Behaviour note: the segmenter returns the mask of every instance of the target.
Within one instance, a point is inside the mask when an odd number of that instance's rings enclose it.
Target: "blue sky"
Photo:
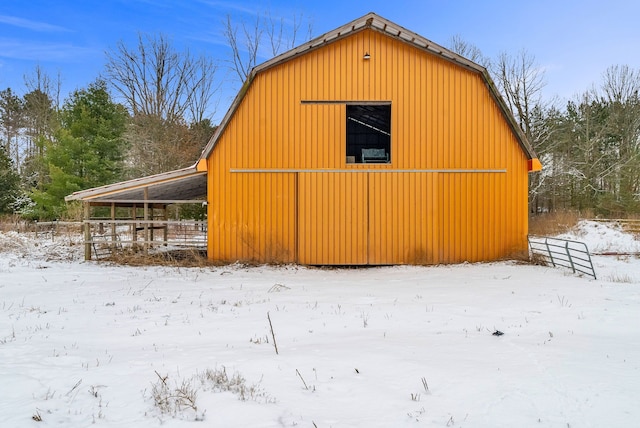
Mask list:
[[[63,83],[62,96],[95,80],[103,69],[106,50],[114,47],[120,39],[132,47],[139,32],[168,35],[177,47],[188,47],[193,53],[204,53],[224,62],[230,54],[222,36],[223,22],[228,14],[236,21],[253,21],[256,13],[268,11],[274,16],[288,19],[301,14],[313,23],[313,36],[319,35],[372,11],[439,44],[447,46],[451,37],[457,35],[480,48],[485,55],[493,58],[502,51],[516,55],[522,48],[535,57],[537,62],[545,71],[546,83],[545,98],[556,96],[568,99],[599,82],[607,67],[618,64],[626,64],[636,69],[640,69],[640,2],[613,0],[604,1],[544,0],[532,1],[470,0],[368,1],[328,0],[313,2],[278,1],[150,0],[1,0],[0,5],[0,90],[10,86],[19,93],[23,90],[23,76],[32,72],[38,63],[51,77],[60,73]],[[237,83],[220,73],[224,86],[235,90]],[[223,111],[231,96],[227,94],[220,104]],[[218,111],[217,118],[225,112]]]

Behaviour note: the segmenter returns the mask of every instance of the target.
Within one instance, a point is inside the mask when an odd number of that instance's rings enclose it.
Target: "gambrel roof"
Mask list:
[[[207,159],[212,151],[248,90],[256,75],[265,70],[333,42],[339,40],[366,29],[376,31],[442,58],[481,75],[489,90],[514,134],[527,159],[535,159],[536,155],[530,143],[510,111],[489,74],[486,68],[459,55],[372,12],[351,22],[286,52],[253,68],[246,81],[209,142],[205,147],[201,155],[201,159]]]

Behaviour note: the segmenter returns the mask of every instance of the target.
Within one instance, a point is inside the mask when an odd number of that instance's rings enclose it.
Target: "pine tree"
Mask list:
[[[121,105],[113,102],[104,81],[98,80],[86,89],[75,91],[65,103],[60,113],[60,129],[56,131],[53,139],[47,142],[43,157],[49,172],[48,179],[41,188],[32,192],[31,197],[36,202],[38,218],[56,218],[65,214],[64,197],[72,192],[119,181],[122,177],[125,143],[123,137],[128,116],[126,109]]]
[[[11,159],[8,156],[4,147],[0,147],[0,212],[1,214],[13,212],[13,205],[20,191],[19,187],[20,181],[19,175],[14,170]]]

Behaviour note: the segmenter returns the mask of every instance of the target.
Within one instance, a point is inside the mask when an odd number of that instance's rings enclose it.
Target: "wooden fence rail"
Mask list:
[[[612,225],[620,227],[623,231],[637,235],[640,234],[640,219],[591,219],[588,221],[592,221],[605,224]]]
[[[32,227],[36,237],[51,237],[53,240],[56,236],[80,233],[83,223],[81,222],[54,221],[46,222],[42,222],[34,221]]]

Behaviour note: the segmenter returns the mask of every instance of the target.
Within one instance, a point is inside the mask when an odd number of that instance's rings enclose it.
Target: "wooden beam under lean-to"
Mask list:
[[[144,187],[144,201],[145,199],[144,206],[144,224],[143,228],[144,234],[144,240],[143,251],[146,256],[148,254],[149,244],[149,237],[150,239],[149,230],[149,225],[147,222],[149,219],[149,214],[148,191],[148,187]]]
[[[84,258],[86,261],[91,260],[91,229],[90,231],[91,225],[88,221],[90,218],[90,202],[83,202],[83,216],[85,221],[84,224]]]

